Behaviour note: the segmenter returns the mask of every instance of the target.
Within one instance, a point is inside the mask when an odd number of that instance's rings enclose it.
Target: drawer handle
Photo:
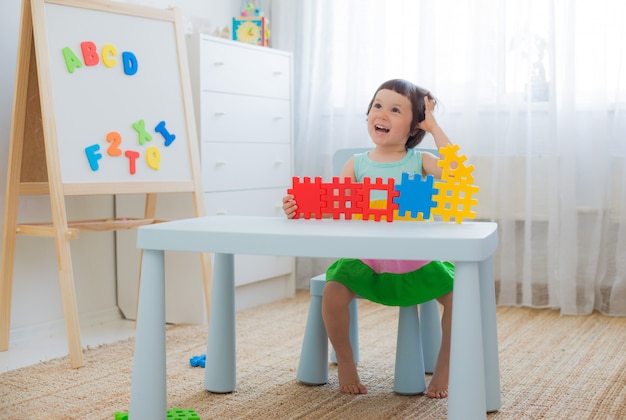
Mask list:
[[[283,72],[281,71],[274,71],[273,74],[275,76],[279,76],[283,74]]]
[[[282,160],[278,159],[274,161],[275,165],[282,165],[284,162],[284,160]]]
[[[224,116],[225,114],[225,112],[217,111],[219,112],[215,112],[215,116]]]
[[[285,117],[281,116],[276,116],[275,115],[274,120],[281,120]]]
[[[226,165],[226,161],[216,161],[215,165],[218,166],[224,166]]]
[[[227,211],[225,210],[217,210],[215,214],[218,215],[226,215],[227,213]]]
[[[225,63],[222,61],[216,61],[215,63],[214,61],[214,66],[223,66]]]

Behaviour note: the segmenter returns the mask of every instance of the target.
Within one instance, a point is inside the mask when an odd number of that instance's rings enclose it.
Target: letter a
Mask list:
[[[76,68],[82,67],[82,63],[69,47],[64,47],[62,50],[63,55],[66,65],[67,69],[69,73],[73,73]]]

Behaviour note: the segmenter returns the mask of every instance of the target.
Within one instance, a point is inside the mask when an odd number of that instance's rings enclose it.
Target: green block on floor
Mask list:
[[[193,409],[186,409],[174,408],[167,411],[167,420],[200,420],[200,418]],[[128,416],[128,412],[115,412],[115,420],[129,420]]]
[[[178,420],[200,420],[200,418],[193,409],[186,409],[174,408],[167,411],[167,419]]]

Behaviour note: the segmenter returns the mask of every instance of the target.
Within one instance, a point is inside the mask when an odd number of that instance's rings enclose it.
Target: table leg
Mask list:
[[[454,287],[452,321],[448,413],[448,419],[452,420],[457,419],[469,420],[486,418],[485,373],[483,355],[483,345],[479,282],[479,268],[477,262],[456,262]]]
[[[210,309],[210,315],[206,356],[206,365],[204,381],[204,388],[215,393],[227,393],[236,390],[235,305],[234,262],[234,255],[216,253],[214,259],[214,271],[212,297]]]
[[[129,417],[135,419],[150,419],[165,418],[167,411],[166,371],[165,307],[164,251],[155,250],[143,250],[136,329],[134,360],[131,389]]]
[[[479,275],[481,302],[483,339],[485,370],[486,402],[486,406],[487,412],[497,411],[501,406],[501,394],[499,362],[496,313],[495,290],[493,264],[492,256],[479,263]]]

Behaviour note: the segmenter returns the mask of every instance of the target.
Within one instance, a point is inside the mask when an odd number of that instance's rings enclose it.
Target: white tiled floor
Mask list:
[[[10,340],[9,351],[0,352],[0,373],[60,357],[68,355],[67,339],[64,331],[59,331],[49,335],[26,336]],[[135,321],[119,319],[81,329],[81,343],[83,347],[90,346],[94,347],[98,345],[113,342],[135,336]]]

